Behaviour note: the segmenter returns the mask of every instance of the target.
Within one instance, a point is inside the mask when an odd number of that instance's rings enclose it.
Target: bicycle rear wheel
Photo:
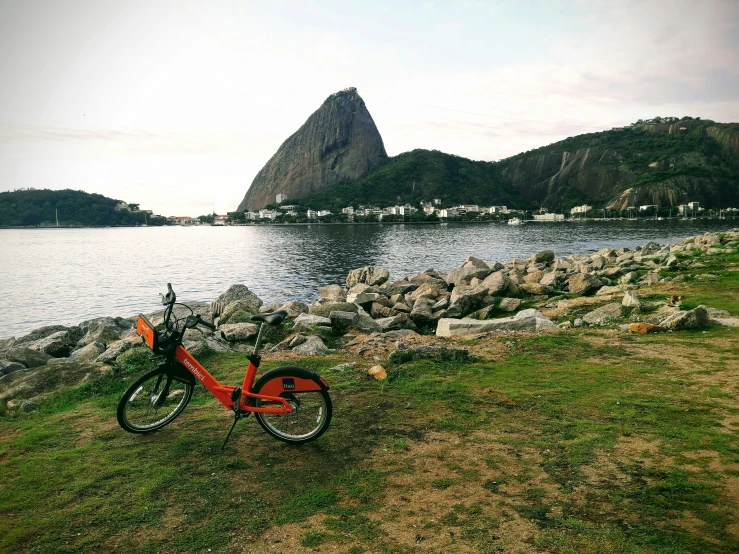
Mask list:
[[[264,430],[269,434],[282,441],[293,444],[302,444],[316,439],[324,433],[330,424],[332,413],[332,403],[329,394],[324,389],[315,391],[303,391],[285,392],[281,394],[293,408],[293,412],[289,414],[279,414],[255,412],[255,417]],[[281,407],[280,403],[256,399],[256,407]],[[269,388],[268,384],[272,378],[257,384],[259,388],[254,391],[258,393],[263,388]],[[273,378],[282,380],[290,375],[281,375]]]
[[[190,376],[184,374],[180,375],[164,368],[157,368],[144,375],[132,384],[124,394],[119,402],[117,410],[117,419],[121,427],[125,430],[132,433],[148,433],[162,428],[172,422],[182,411],[188,403],[192,395],[194,386],[194,379]]]

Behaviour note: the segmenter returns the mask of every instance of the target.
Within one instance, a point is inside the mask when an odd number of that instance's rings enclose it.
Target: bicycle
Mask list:
[[[191,399],[196,382],[200,382],[228,409],[234,413],[234,421],[222,446],[223,450],[237,422],[253,413],[261,427],[274,438],[293,444],[301,444],[317,439],[327,430],[332,416],[332,405],[327,382],[315,373],[306,369],[292,366],[279,367],[266,372],[255,383],[255,377],[261,361],[259,351],[264,325],[279,326],[288,315],[285,311],[256,315],[250,319],[260,324],[253,352],[247,358],[249,362],[241,386],[224,385],[212,376],[182,345],[185,331],[201,325],[214,331],[216,327],[184,304],[176,303],[176,294],[168,283],[168,293],[162,296],[162,304],[167,306],[164,313],[164,329],[159,330],[142,314],[137,317],[137,333],[156,356],[164,356],[164,361],[134,382],[121,397],[117,410],[117,419],[120,426],[128,432],[140,434],[156,431],[171,423],[180,415]],[[173,317],[174,305],[185,306],[191,313],[185,317]]]

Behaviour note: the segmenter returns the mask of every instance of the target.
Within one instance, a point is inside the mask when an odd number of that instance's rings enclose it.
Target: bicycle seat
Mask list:
[[[280,310],[275,312],[267,314],[261,314],[252,316],[251,321],[260,321],[266,323],[270,325],[277,326],[281,324],[288,315],[288,312],[284,310]]]

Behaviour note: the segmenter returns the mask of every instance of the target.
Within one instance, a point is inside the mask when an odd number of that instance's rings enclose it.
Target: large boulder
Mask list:
[[[621,317],[621,313],[622,305],[619,303],[609,303],[590,312],[583,316],[582,320],[591,325],[604,325],[612,321]]]
[[[34,368],[42,366],[46,364],[48,360],[53,357],[43,352],[20,346],[13,346],[5,352],[5,357],[7,361],[19,363],[28,368]]]
[[[507,274],[500,271],[496,271],[485,278],[481,284],[488,289],[488,293],[492,296],[500,296],[510,286],[511,282]]]
[[[258,311],[260,310],[254,311],[255,303],[251,300],[236,300],[227,305],[220,314],[219,322],[219,326],[226,324],[233,324],[250,322],[252,317],[260,312]]]
[[[486,269],[490,269],[487,263],[480,259],[472,256],[469,256],[465,261],[462,267],[465,268],[473,268]]]
[[[502,298],[498,305],[498,309],[508,312],[512,312],[518,309],[522,301],[517,298]]]
[[[244,304],[252,314],[259,314],[259,309],[263,303],[261,299],[254,293],[250,291],[246,285],[240,284],[235,284],[213,301],[211,305],[212,317],[214,318],[223,314],[227,306],[237,301],[243,301]]]
[[[70,327],[59,325],[48,325],[35,330],[30,333],[15,340],[14,343],[16,346],[25,345],[29,343],[33,343],[57,333],[61,332],[65,332],[69,333],[69,337],[72,345],[76,343],[82,336],[82,332],[79,326]],[[0,348],[4,348],[1,344]]]
[[[380,326],[372,317],[362,310],[357,315],[357,319],[354,324],[354,327],[365,333],[369,333],[380,332]]]
[[[594,292],[603,286],[603,282],[592,274],[579,273],[570,277],[568,281],[568,291],[573,294],[584,295]]]
[[[489,295],[488,289],[483,285],[474,286],[457,285],[453,290],[450,297],[450,302],[446,313],[450,317],[460,317],[478,309],[483,306],[482,299]]]
[[[104,344],[97,342],[92,342],[72,352],[69,357],[70,360],[87,361],[91,362],[96,360],[106,349]]]
[[[356,322],[359,316],[356,312],[344,311],[334,311],[329,314],[329,318],[332,326],[335,331],[342,334],[347,332]]]
[[[67,330],[62,330],[53,333],[45,337],[29,343],[22,344],[22,346],[48,354],[54,357],[67,357],[71,352],[76,341],[74,336]]]
[[[634,292],[630,291],[626,291],[622,300],[622,306],[626,307],[639,308],[641,307],[642,303]]]
[[[307,337],[306,341],[293,348],[293,351],[311,356],[321,356],[327,354],[329,351],[328,347],[324,344],[320,337],[314,335]]]
[[[431,298],[421,297],[416,300],[410,313],[410,317],[416,324],[421,325],[432,323],[435,321],[432,311],[432,306],[435,304]]]
[[[293,319],[297,317],[302,313],[309,313],[309,305],[303,302],[292,300],[294,301],[289,301],[281,305],[278,309],[286,311],[289,319]]]
[[[20,363],[7,360],[0,360],[0,377],[7,374],[17,371],[27,369],[24,365]]]
[[[125,339],[114,342],[108,345],[107,349],[95,359],[96,362],[107,363],[113,362],[115,360],[122,354],[132,348],[140,340],[137,336],[135,339]]]
[[[316,326],[331,326],[332,324],[330,317],[325,317],[313,314],[300,314],[295,320],[294,329],[307,329]]]
[[[79,325],[84,335],[78,342],[78,346],[84,346],[93,343],[101,343],[106,344],[115,341],[120,340],[125,332],[133,328],[134,324],[131,320],[124,318],[101,317],[86,321]]]
[[[482,280],[486,278],[492,271],[488,268],[466,267],[453,269],[447,276],[446,282],[456,286],[464,284],[467,285],[474,278]]]
[[[412,303],[422,297],[430,299],[434,299],[438,298],[442,291],[446,291],[446,285],[444,281],[434,279],[430,279],[423,283],[415,290],[406,294],[405,296],[406,300]]]
[[[341,302],[346,300],[346,292],[338,285],[330,285],[323,287],[319,288],[319,298],[334,302]]]
[[[350,288],[360,283],[363,283],[369,285],[381,285],[389,279],[389,270],[382,268],[376,268],[372,266],[368,266],[350,271],[346,279],[347,288]]]
[[[508,331],[525,331],[532,332],[544,330],[559,330],[556,325],[536,310],[532,309],[522,311],[512,317],[487,320],[476,320],[467,318],[457,319],[443,318],[439,320],[436,332],[436,336],[447,337],[465,334],[485,332]]]
[[[58,363],[38,368],[33,370],[17,371],[4,376],[0,381],[0,401],[7,401],[14,398],[25,399],[35,399],[82,384],[101,375],[111,369],[108,365],[86,361],[62,359]]]
[[[240,323],[229,323],[220,325],[218,329],[220,331],[222,338],[228,341],[242,341],[247,340],[257,335],[259,328],[258,324],[252,323],[242,322]]]
[[[519,290],[526,294],[533,295],[549,295],[553,294],[554,290],[551,286],[538,283],[530,283],[526,282],[518,285]]]
[[[357,306],[353,303],[347,302],[332,302],[330,303],[317,304],[309,307],[309,314],[324,317],[328,317],[332,311],[348,311],[357,312],[358,310]]]
[[[360,304],[369,304],[376,301],[380,298],[380,294],[372,292],[349,292],[347,295],[347,302],[351,303]]]
[[[699,306],[693,310],[687,311],[680,310],[668,316],[660,322],[661,326],[671,330],[699,329],[707,326],[708,322],[708,313],[706,309]]]
[[[555,257],[555,253],[551,250],[547,250],[536,253],[532,258],[533,263],[550,263],[554,261]]]

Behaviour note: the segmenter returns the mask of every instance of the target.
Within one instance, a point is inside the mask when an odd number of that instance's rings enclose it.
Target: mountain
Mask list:
[[[164,225],[164,217],[151,217],[147,220],[144,212],[138,211],[135,204],[128,207],[134,209],[115,209],[123,203],[119,200],[75,190],[22,189],[10,192],[0,192],[0,226],[35,226],[44,224],[55,225],[58,217],[60,225],[85,226],[102,226],[135,225],[147,222],[151,225]]]
[[[364,102],[354,87],[330,95],[324,102],[293,135],[288,138],[257,175],[239,206],[238,211],[259,209],[275,202],[277,193],[286,194],[290,201],[301,198],[321,189],[356,179],[386,160],[387,156],[380,134]]]
[[[648,204],[668,206],[696,200],[708,208],[739,206],[739,123],[724,124],[695,118],[656,118],[648,121],[640,121],[628,127],[577,136],[496,162],[474,161],[436,151],[416,150],[393,157],[359,178],[304,197],[298,203],[305,207],[336,209],[349,205],[366,204],[386,205],[441,198],[444,205],[471,203],[483,205],[505,205],[528,209],[541,206],[560,211],[585,203],[600,207],[623,209],[629,206]]]

